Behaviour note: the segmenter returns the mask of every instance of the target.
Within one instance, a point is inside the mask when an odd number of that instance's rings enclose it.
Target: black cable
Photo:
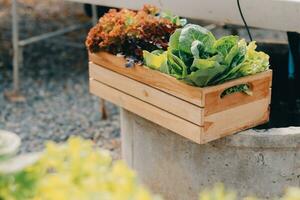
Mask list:
[[[237,4],[238,6],[239,12],[243,21],[248,34],[250,39],[250,41],[252,41],[252,37],[248,26],[243,15],[240,4],[239,0],[237,0]]]

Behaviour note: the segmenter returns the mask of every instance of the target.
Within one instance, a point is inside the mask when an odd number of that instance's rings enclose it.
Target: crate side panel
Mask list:
[[[269,97],[256,101],[246,104],[235,107],[221,112],[215,113],[211,115],[205,117],[204,126],[204,130],[201,136],[201,143],[205,143],[224,137],[255,126],[267,122],[269,119],[269,111],[270,95]]]
[[[207,88],[208,89],[204,88],[205,94],[205,108],[204,115],[206,116],[232,108],[241,105],[245,104],[262,99],[267,98],[270,94],[270,89],[272,81],[272,71],[268,71],[262,73],[251,76],[245,77],[238,79],[219,85]],[[222,92],[228,88],[241,84],[249,84],[250,88],[252,94],[250,95],[240,92],[227,95],[222,98],[221,97]]]
[[[104,52],[97,53],[90,53],[89,56],[90,61],[111,70],[140,82],[141,82],[150,86],[158,89],[175,96],[179,98],[194,104],[199,107],[203,107],[204,103],[203,102],[202,88],[199,88],[188,85],[168,75],[162,73],[158,71],[150,69],[146,67],[138,65],[128,68],[125,67],[126,60],[122,57],[118,57],[114,55]]]
[[[201,142],[200,141],[200,132],[203,131],[202,127],[196,125],[174,115],[167,112],[147,103],[113,88],[93,79],[90,79],[90,92],[93,94],[111,102],[142,117],[155,123],[170,130],[191,140],[197,143]]]
[[[90,76],[95,79],[108,85],[121,91],[144,101],[162,109],[173,114],[198,125],[203,127],[203,109],[188,102],[180,99],[172,95],[166,93],[134,80],[128,77],[124,76],[95,64],[90,62],[89,66],[90,72]]]

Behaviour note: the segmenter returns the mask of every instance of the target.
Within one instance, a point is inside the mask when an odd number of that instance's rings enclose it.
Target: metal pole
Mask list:
[[[102,114],[101,118],[103,119],[107,119],[107,112],[105,104],[105,100],[101,98],[100,99],[100,109],[99,109]],[[98,21],[98,19],[97,6],[93,4],[91,5],[92,7],[92,21],[93,25],[96,25]]]
[[[12,33],[13,53],[13,90],[11,91],[7,91],[3,94],[7,99],[13,102],[22,102],[26,100],[25,97],[20,94],[19,87],[19,74],[20,60],[21,62],[23,58],[22,55],[22,47],[20,50],[19,45],[19,34],[18,21],[18,11],[17,13],[18,4],[17,0],[12,0],[12,8],[11,12],[12,16]]]
[[[98,21],[97,6],[93,4],[92,7],[92,21],[93,25],[96,25]]]
[[[19,48],[31,44],[53,37],[65,34],[76,30],[79,29],[86,27],[91,24],[89,23],[85,23],[87,24],[77,24],[67,27],[57,30],[58,31],[49,32],[39,35],[35,36],[22,40],[19,41]]]
[[[19,53],[19,48],[18,44],[19,40],[19,31],[18,22],[17,3],[18,3],[17,0],[12,0],[12,31],[13,55],[13,89],[15,93],[19,92]]]

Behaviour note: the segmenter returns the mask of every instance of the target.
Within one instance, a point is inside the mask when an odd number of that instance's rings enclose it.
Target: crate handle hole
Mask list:
[[[253,95],[252,88],[250,84],[241,84],[237,85],[227,88],[220,94],[220,98],[223,98],[227,96],[232,94],[241,92],[247,95],[251,96]]]

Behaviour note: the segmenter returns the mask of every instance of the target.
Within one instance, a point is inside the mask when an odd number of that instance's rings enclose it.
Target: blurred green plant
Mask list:
[[[287,191],[283,198],[281,199],[286,200],[300,200],[300,188],[294,187],[290,187],[292,188],[287,189]]]
[[[52,142],[47,143],[45,151],[41,154],[39,159],[36,163],[17,172],[5,174],[0,174],[0,200],[25,200],[29,199],[40,200],[79,200],[83,199],[124,200],[156,200],[160,198],[150,194],[138,181],[135,173],[130,169],[121,161],[117,161],[113,163],[111,158],[108,152],[94,148],[92,142],[73,137],[65,144],[56,144]]]
[[[0,200],[94,200],[98,199],[105,200],[158,200],[162,198],[153,195],[138,182],[136,174],[121,161],[113,162],[108,152],[95,148],[91,141],[87,141],[77,137],[69,138],[68,143],[62,144],[57,144],[52,142],[48,142],[44,151],[38,154],[30,154],[18,156],[0,162]],[[199,200],[236,200],[237,198],[235,191],[226,190],[222,184],[217,184],[214,188],[202,191],[199,196]],[[289,188],[281,200],[300,200],[300,188]],[[244,200],[259,200],[251,197],[249,197]]]
[[[234,191],[230,190],[226,190],[223,184],[219,183],[214,186],[214,187],[210,189],[206,189],[200,193],[199,198],[199,200],[236,200],[238,199],[236,194]],[[290,187],[292,188],[288,188],[285,194],[282,198],[278,198],[278,200],[300,200],[300,188],[294,187]],[[259,200],[258,198],[252,197],[247,197],[243,199],[246,200]]]
[[[200,193],[199,200],[236,200],[236,194],[232,191],[226,191],[224,185],[220,183],[218,183],[211,189],[206,189]]]

